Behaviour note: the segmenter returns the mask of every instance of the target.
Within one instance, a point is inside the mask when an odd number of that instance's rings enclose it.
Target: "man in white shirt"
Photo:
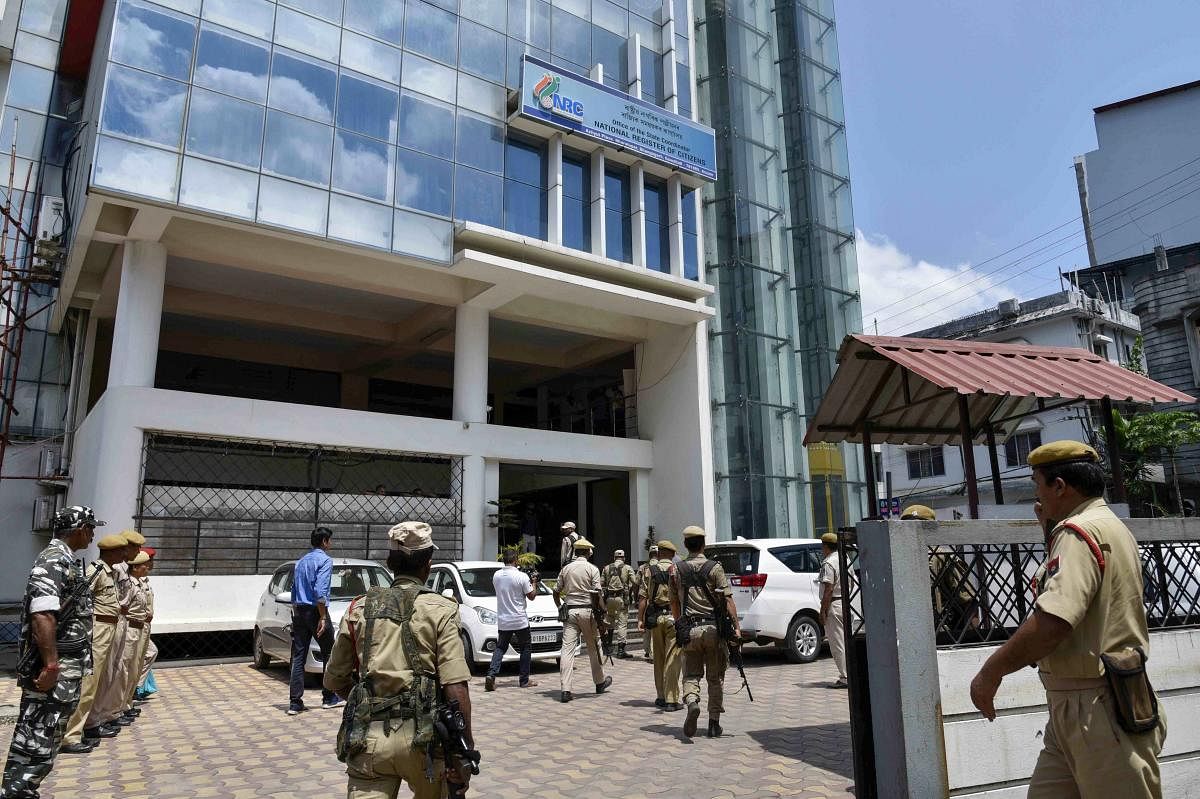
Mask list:
[[[495,680],[500,670],[503,659],[511,643],[519,652],[519,684],[521,688],[537,686],[536,682],[530,680],[531,656],[531,640],[526,601],[536,599],[536,583],[517,567],[517,549],[504,549],[503,554],[504,567],[495,572],[493,582],[497,603],[497,624],[499,637],[485,680],[485,691],[495,691]]]

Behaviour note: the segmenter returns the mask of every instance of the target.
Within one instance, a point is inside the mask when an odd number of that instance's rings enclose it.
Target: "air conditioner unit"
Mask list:
[[[61,475],[59,471],[60,466],[61,448],[58,446],[45,446],[40,453],[38,476],[44,479],[52,479]]]
[[[33,532],[47,532],[52,530],[54,517],[58,509],[58,495],[51,494],[35,497],[32,525]]]
[[[62,198],[53,196],[42,197],[38,221],[38,238],[52,238],[62,234],[65,224],[65,204]]]
[[[1002,301],[998,305],[998,313],[1002,319],[1010,319],[1015,318],[1020,315],[1020,305],[1018,300],[1014,298]]]

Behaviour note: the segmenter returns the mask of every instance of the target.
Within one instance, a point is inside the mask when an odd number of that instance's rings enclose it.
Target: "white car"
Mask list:
[[[819,619],[820,603],[819,573],[822,560],[821,542],[812,539],[740,539],[707,545],[705,555],[720,562],[730,581],[744,639],[752,639],[759,644],[773,643],[784,650],[789,660],[796,662],[813,662],[819,657],[824,635]]]
[[[427,584],[428,588],[460,602],[460,623],[467,660],[472,669],[489,665],[498,642],[497,605],[492,576],[503,566],[493,561],[434,563]],[[527,603],[527,613],[531,630],[532,660],[556,661],[561,647],[563,628],[550,590],[539,582],[537,597]],[[519,654],[511,647],[504,657],[504,662],[517,662]]]
[[[253,636],[254,664],[260,668],[268,666],[272,658],[291,664],[291,631],[292,593],[295,565],[294,561],[278,566],[260,599]],[[392,575],[385,567],[374,561],[357,559],[334,558],[331,576],[331,593],[328,611],[331,623],[335,631],[351,601],[373,587],[386,587],[392,584]],[[322,674],[323,668],[319,647],[315,639],[310,644],[305,670],[308,674]]]

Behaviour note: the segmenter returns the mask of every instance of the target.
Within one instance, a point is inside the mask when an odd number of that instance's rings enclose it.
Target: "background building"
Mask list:
[[[1079,291],[1069,290],[1024,302],[1008,300],[988,310],[909,334],[921,338],[968,340],[1087,349],[1117,364],[1128,363],[1140,328],[1138,318],[1116,304],[1093,298]],[[961,447],[954,446],[909,447],[885,444],[880,446],[880,478],[885,480],[878,496],[888,497],[886,479],[890,475],[891,493],[903,505],[916,502],[944,510],[946,518],[968,518]],[[1086,406],[1074,406],[1028,416],[1020,422],[1015,433],[1003,443],[999,460],[1005,506],[1024,519],[1033,495],[1026,455],[1044,442],[1066,439],[1093,441],[1103,438],[1102,428],[1089,417]],[[1009,510],[996,508],[990,459],[986,446],[975,446],[974,457],[983,517],[1003,517]]]

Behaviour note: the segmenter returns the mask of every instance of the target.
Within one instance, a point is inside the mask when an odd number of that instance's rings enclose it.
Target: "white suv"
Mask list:
[[[820,608],[819,572],[822,560],[821,542],[810,539],[739,539],[711,544],[706,547],[705,555],[720,562],[730,581],[743,637],[759,644],[773,643],[783,649],[792,662],[813,662],[819,657],[825,634],[818,620]]]

